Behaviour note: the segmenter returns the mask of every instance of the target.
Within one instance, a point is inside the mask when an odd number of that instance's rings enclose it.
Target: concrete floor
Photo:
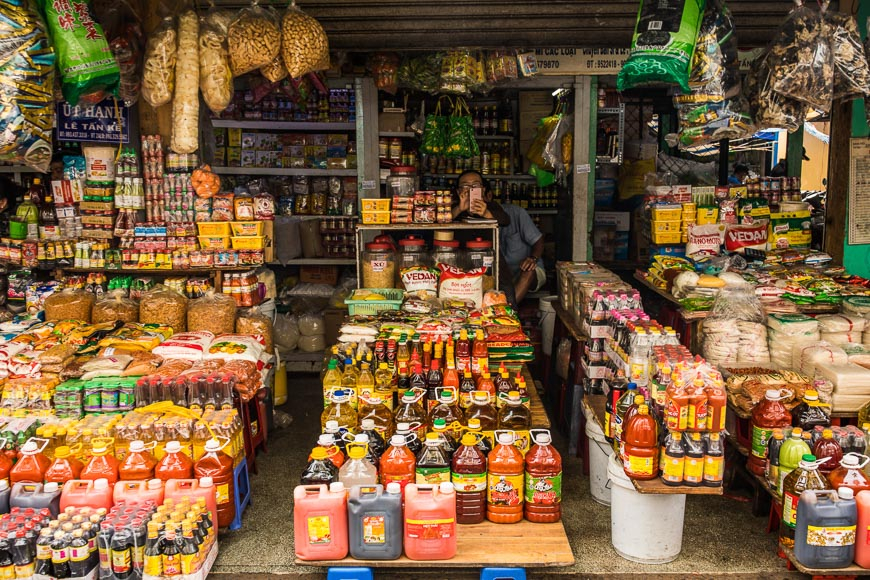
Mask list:
[[[675,579],[690,578],[803,578],[800,574],[786,571],[785,562],[776,556],[776,534],[765,534],[766,519],[753,517],[748,502],[739,497],[687,496],[682,554],[672,563],[657,566],[637,564],[620,558],[611,546],[609,507],[594,502],[589,495],[589,479],[583,476],[580,459],[566,457],[563,451],[563,520],[577,561],[571,567],[528,570],[531,578],[552,578],[566,576],[581,578],[615,578],[634,577]],[[223,534],[220,539],[220,554],[210,577],[225,579],[247,577],[265,578],[274,574],[292,578],[325,578],[325,569],[295,565],[292,522],[292,493],[319,432],[320,388],[316,375],[297,375],[289,379],[291,402],[283,407],[294,419],[290,427],[270,434],[269,452],[258,457],[259,474],[252,476],[253,504],[244,515],[242,530]],[[452,569],[448,571],[386,569],[377,573],[377,578],[479,578],[479,571]],[[564,439],[556,433],[555,442],[561,451],[567,446]]]

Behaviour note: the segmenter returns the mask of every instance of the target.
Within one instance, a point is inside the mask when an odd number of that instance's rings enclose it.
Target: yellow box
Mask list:
[[[651,222],[651,228],[654,233],[671,232],[679,232],[682,228],[682,221],[678,219],[676,220],[655,220]]]
[[[362,211],[362,224],[389,224],[391,213],[388,211]]]
[[[670,206],[652,207],[652,220],[660,220],[669,221],[680,220],[682,213],[682,208],[679,204]]]
[[[232,230],[234,236],[246,237],[253,236],[262,236],[264,223],[263,221],[239,221],[237,222],[231,222]]]
[[[234,236],[232,239],[232,245],[233,249],[250,250],[264,249],[264,236],[247,236],[243,237],[239,236]]]
[[[197,225],[199,235],[206,237],[213,237],[217,236],[226,237],[230,235],[230,228],[228,222],[199,222]]]
[[[377,212],[390,211],[390,206],[391,198],[364,198],[360,200],[361,202],[361,208],[363,212]]]
[[[204,236],[200,235],[198,238],[201,249],[230,249],[230,238],[226,236]]]
[[[658,245],[663,244],[677,244],[681,242],[683,236],[680,231],[668,231],[664,232],[653,232],[651,237],[653,243]]]
[[[718,208],[714,207],[702,207],[697,209],[696,216],[696,224],[701,225],[717,223],[718,219]]]

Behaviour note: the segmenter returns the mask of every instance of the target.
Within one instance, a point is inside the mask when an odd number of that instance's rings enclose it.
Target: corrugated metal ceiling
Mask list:
[[[438,49],[462,46],[489,48],[587,47],[594,48],[629,47],[638,5],[637,0],[400,0],[296,0],[299,6],[321,22],[329,36],[331,49],[363,51],[385,49],[399,50]],[[792,6],[792,0],[734,0],[728,4],[735,16],[738,37],[743,48],[764,45]],[[244,0],[214,0],[216,5],[238,7],[248,5]],[[287,6],[286,0],[263,0],[261,4],[270,3],[280,10]]]

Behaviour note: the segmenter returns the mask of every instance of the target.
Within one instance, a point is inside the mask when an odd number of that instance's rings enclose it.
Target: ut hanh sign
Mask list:
[[[129,143],[129,122],[130,116],[129,109],[121,102],[116,103],[113,99],[108,98],[95,105],[86,105],[72,106],[65,102],[57,104],[57,132],[59,141],[82,141],[104,143]]]
[[[631,51],[627,48],[595,49],[561,48],[544,48],[535,50],[538,70],[541,74],[548,75],[614,75],[618,73]]]

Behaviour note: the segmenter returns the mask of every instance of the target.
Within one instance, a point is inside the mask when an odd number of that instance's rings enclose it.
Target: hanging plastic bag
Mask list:
[[[392,52],[378,52],[373,54],[369,57],[368,66],[377,88],[391,95],[395,95],[398,88],[398,78],[399,58],[397,54]]]
[[[261,67],[260,72],[265,78],[271,82],[276,83],[286,78],[289,74],[284,63],[283,58],[280,54],[269,64]]]
[[[620,92],[641,86],[656,85],[678,85],[684,92],[689,92],[689,70],[705,4],[704,0],[642,0],[640,6],[629,58],[624,64],[617,77],[617,87]]]
[[[134,105],[138,100],[141,89],[142,74],[141,65],[144,48],[144,36],[139,15],[126,0],[115,2],[95,5],[97,19],[102,24],[112,52],[118,64],[120,73],[120,81],[118,96],[128,107]]]
[[[546,167],[552,170],[556,180],[560,180],[564,178],[566,174],[566,163],[563,152],[563,143],[572,130],[573,119],[573,115],[563,115],[560,119],[555,130],[548,137],[543,149],[542,154]]]
[[[120,70],[109,46],[101,26],[93,18],[88,0],[77,0],[73,2],[59,2],[51,0],[40,0],[40,4],[47,23],[53,45],[57,53],[57,63],[61,76],[61,89],[65,100],[71,105],[98,103],[109,95],[118,95],[120,79]]]
[[[286,67],[291,77],[300,78],[309,73],[327,69],[330,65],[328,37],[318,21],[305,13],[297,7],[294,0],[288,8],[283,17],[282,26],[281,52]]]
[[[435,156],[444,155],[446,144],[447,118],[441,114],[441,106],[440,99],[436,106],[435,112],[427,116],[419,151],[424,154]]]
[[[26,165],[42,172],[48,171],[52,153],[52,130],[55,119],[55,109],[53,93],[55,62],[55,54],[46,32],[46,27],[41,17],[28,1],[0,1],[0,21],[2,25],[3,39],[0,45],[0,92],[0,160]]]
[[[470,94],[473,87],[478,87],[485,84],[484,68],[481,62],[470,50],[462,48],[453,50],[447,52],[441,62],[440,92],[455,94]]]
[[[847,14],[835,12],[826,12],[825,18],[831,30],[834,68],[834,100],[862,98],[865,94],[870,93],[870,74],[866,53],[857,24],[854,18]]]
[[[469,110],[463,99],[458,98],[448,122],[448,132],[445,156],[449,158],[469,158],[479,155],[479,148],[474,135],[474,130],[473,123]]]
[[[228,28],[233,16],[232,12],[221,10],[210,10],[208,14],[202,19],[199,36],[199,52],[200,64],[199,73],[200,89],[205,103],[213,113],[219,114],[225,110],[232,101],[233,93],[233,75],[230,67],[227,43]]]
[[[228,44],[229,58],[233,75],[238,76],[270,64],[279,53],[281,49],[281,32],[277,15],[271,7],[260,7],[255,0],[251,6],[240,11],[237,17],[228,27]]]
[[[746,92],[748,96],[753,117],[757,126],[763,129],[785,129],[790,132],[795,132],[802,127],[809,109],[807,104],[780,94],[773,90],[770,68],[767,58],[767,54],[763,54],[754,61],[750,71],[746,78]]]
[[[172,16],[166,16],[148,38],[146,46],[144,61],[141,93],[144,100],[151,106],[155,108],[171,102],[175,86],[175,71],[177,55],[177,20]]]
[[[178,53],[176,63],[176,85],[172,103],[172,123],[171,148],[175,153],[184,154],[194,153],[199,146],[199,19],[194,10],[188,10],[178,17]]]
[[[434,94],[438,92],[440,79],[442,61],[445,53],[437,52],[433,52],[413,57],[405,56],[397,71],[399,86],[424,92]]]
[[[559,126],[562,121],[562,115],[561,110],[562,106],[561,101],[555,113],[539,120],[537,132],[535,137],[526,154],[526,158],[532,163],[544,169],[550,170],[554,169],[547,161],[544,156],[544,151],[551,139],[556,139],[560,138],[560,131]]]

